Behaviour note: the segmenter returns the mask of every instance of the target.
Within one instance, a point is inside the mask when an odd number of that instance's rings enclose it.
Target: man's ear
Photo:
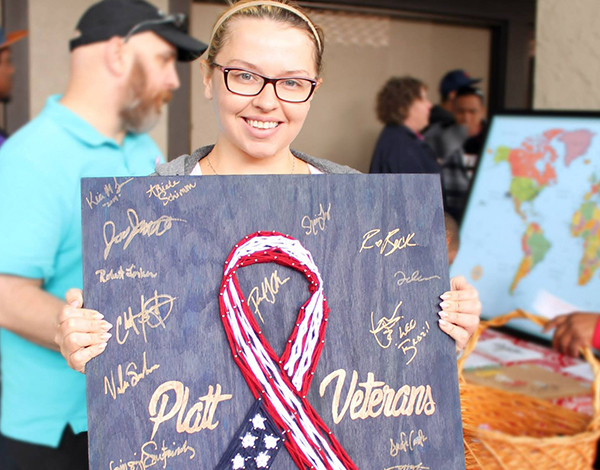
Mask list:
[[[115,36],[105,42],[104,55],[104,59],[108,70],[113,74],[120,77],[120,76],[127,75],[129,71],[131,59],[130,57],[132,53],[120,37]]]
[[[204,94],[207,99],[212,100],[213,96],[212,85],[212,78],[213,70],[208,63],[206,59],[201,59],[199,62],[201,71],[203,78],[204,90]]]

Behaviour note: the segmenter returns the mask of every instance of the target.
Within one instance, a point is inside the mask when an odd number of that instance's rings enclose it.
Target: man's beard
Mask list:
[[[169,102],[173,93],[169,90],[152,93],[147,90],[147,77],[146,72],[138,59],[136,59],[130,76],[128,94],[126,102],[120,113],[123,124],[124,130],[134,133],[145,133],[151,130],[157,123],[161,114],[161,109],[163,105]]]

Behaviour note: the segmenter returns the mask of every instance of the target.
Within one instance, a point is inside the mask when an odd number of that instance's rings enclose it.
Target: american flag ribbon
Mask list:
[[[329,310],[323,291],[322,278],[310,252],[303,247],[299,241],[276,232],[258,232],[245,237],[234,247],[225,264],[223,280],[219,294],[220,314],[231,349],[233,357],[256,400],[262,402],[261,409],[275,424],[280,432],[285,446],[299,469],[338,470],[359,470],[312,407],[306,398],[324,343]],[[294,327],[281,357],[276,354],[264,336],[242,293],[236,273],[239,268],[257,263],[274,263],[294,269],[303,274],[308,282],[310,297],[301,307]],[[240,457],[234,462],[232,447],[242,440],[244,436],[237,436],[226,453],[229,457],[221,461],[217,470],[226,469],[269,468],[274,456],[263,467],[245,466]]]

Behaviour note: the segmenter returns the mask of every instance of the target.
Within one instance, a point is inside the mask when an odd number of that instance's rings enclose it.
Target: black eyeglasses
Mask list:
[[[271,78],[241,68],[227,67],[214,63],[214,65],[222,71],[227,89],[232,93],[243,96],[256,96],[260,94],[268,83],[274,84],[273,85],[277,98],[283,101],[294,103],[300,103],[305,102],[312,96],[317,84],[317,80],[299,77]]]
[[[156,25],[172,23],[175,27],[179,29],[183,29],[186,23],[187,18],[185,14],[181,13],[177,13],[175,14],[169,15],[159,19],[143,21],[133,26],[124,37],[122,41],[126,42],[137,32],[143,28]]]

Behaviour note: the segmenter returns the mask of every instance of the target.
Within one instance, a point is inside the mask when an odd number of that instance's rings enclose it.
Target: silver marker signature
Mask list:
[[[118,233],[116,233],[115,223],[111,221],[107,221],[104,225],[103,229],[104,243],[105,241],[104,259],[106,260],[113,245],[123,243],[123,250],[126,250],[133,239],[138,235],[142,235],[148,237],[154,236],[159,237],[171,229],[174,222],[186,222],[186,220],[174,218],[170,216],[164,215],[155,220],[148,221],[144,220],[140,221],[135,209],[128,209],[127,214],[129,222],[129,227]]]
[[[118,182],[116,177],[113,177],[113,184],[108,183],[104,185],[104,192],[98,192],[94,195],[91,191],[85,199],[90,209],[94,208],[95,206],[102,205],[102,207],[109,207],[118,200],[122,189],[127,184],[134,179],[130,178],[120,183]]]
[[[397,284],[399,287],[405,284],[409,284],[413,282],[423,282],[430,281],[434,279],[441,279],[440,276],[435,275],[427,277],[423,277],[417,269],[409,277],[402,271],[397,271],[394,275],[394,277],[398,277]]]

